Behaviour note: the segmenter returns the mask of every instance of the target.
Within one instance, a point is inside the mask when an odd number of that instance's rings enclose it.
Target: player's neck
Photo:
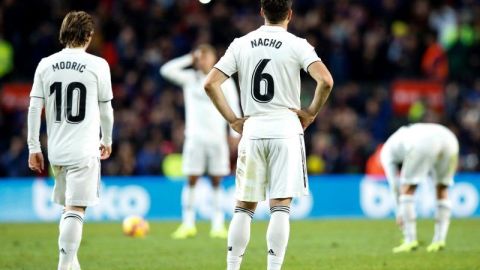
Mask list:
[[[288,27],[288,21],[286,20],[282,22],[278,23],[271,23],[266,20],[265,21],[265,26],[276,26],[284,28],[286,31]]]
[[[78,49],[81,50],[79,49],[86,51],[87,47],[88,46],[76,47],[66,46],[65,49],[74,49],[74,50]]]

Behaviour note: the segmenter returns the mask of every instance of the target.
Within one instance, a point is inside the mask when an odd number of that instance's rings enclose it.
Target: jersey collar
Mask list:
[[[85,49],[83,48],[64,48],[62,51],[69,53],[76,53],[85,52]]]
[[[264,25],[259,28],[259,29],[263,31],[274,32],[284,32],[287,30],[280,26],[278,26]]]

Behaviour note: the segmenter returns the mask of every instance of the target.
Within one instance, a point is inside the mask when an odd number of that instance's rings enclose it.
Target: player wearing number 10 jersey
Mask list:
[[[289,212],[292,198],[308,194],[308,183],[306,174],[303,130],[312,122],[327,98],[333,86],[332,77],[311,46],[306,40],[297,37],[286,30],[292,15],[292,0],[261,0],[261,13],[265,20],[265,25],[254,31],[233,41],[224,55],[207,77],[205,89],[217,108],[236,131],[243,134],[238,149],[236,180],[236,208],[229,228],[227,262],[227,270],[239,269],[250,235],[250,223],[258,201],[264,201],[268,192],[270,201],[271,217],[267,232],[268,270],[281,269],[289,236]],[[239,76],[241,104],[246,118],[237,118],[226,102],[219,85],[237,71]],[[317,83],[314,99],[307,109],[300,110],[300,69],[307,71]]]
[[[105,60],[85,52],[92,38],[94,28],[92,16],[82,11],[68,13],[62,23],[59,38],[65,49],[41,60],[36,70],[30,97],[31,97],[28,118],[29,168],[40,173],[45,169],[39,139],[41,113],[44,106],[47,125],[48,145],[48,156],[56,179],[53,196],[53,201],[64,206],[64,212],[60,221],[59,250],[58,270],[81,269],[76,255],[81,239],[85,209],[98,203],[100,168],[100,159],[108,158],[111,152],[113,117],[113,110],[111,106],[112,92],[109,66]],[[102,137],[100,141],[100,128]]]

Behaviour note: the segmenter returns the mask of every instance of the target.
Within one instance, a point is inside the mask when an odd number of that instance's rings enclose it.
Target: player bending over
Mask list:
[[[220,183],[222,178],[230,173],[230,158],[227,134],[227,124],[205,93],[203,86],[206,76],[217,60],[216,51],[212,46],[204,44],[197,47],[194,52],[172,60],[163,65],[160,71],[161,75],[183,88],[186,112],[185,137],[183,152],[183,173],[188,176],[188,184],[184,189],[185,199],[182,212],[182,224],[171,236],[176,239],[183,239],[195,236],[197,232],[195,224],[194,189],[199,178],[205,174],[209,175],[214,189],[213,204],[212,227],[209,235],[214,238],[227,238],[227,232],[224,223],[224,215],[221,205],[221,194]],[[237,90],[233,80],[227,80],[222,86],[236,114],[240,116],[240,111]],[[239,134],[234,131],[233,136],[238,138]],[[188,67],[193,65],[194,69]]]
[[[107,159],[111,153],[113,114],[111,103],[113,97],[108,63],[103,59],[85,52],[91,41],[94,29],[93,18],[83,11],[73,11],[66,15],[60,28],[59,41],[66,47],[59,52],[42,59],[37,67],[32,88],[28,117],[29,168],[39,173],[44,170],[44,161],[39,140],[42,110],[45,105],[48,140],[48,155],[55,178],[55,185],[52,198],[54,202],[65,206],[60,220],[59,233],[59,257],[58,270],[81,269],[76,255],[81,242],[85,208],[99,203],[100,159]],[[100,126],[102,137],[100,141]]]
[[[425,181],[431,173],[432,179],[436,182],[437,206],[435,221],[435,230],[432,242],[426,249],[430,252],[435,252],[444,248],[446,244],[446,239],[450,221],[451,205],[448,196],[448,186],[453,185],[453,177],[457,167],[459,146],[456,136],[447,128],[438,124],[420,123],[402,127],[389,137],[381,150],[381,161],[391,188],[394,194],[397,207],[397,221],[403,232],[404,240],[401,245],[393,249],[393,253],[408,252],[416,249],[418,245],[416,230],[416,217],[414,195],[417,186],[421,181]],[[401,170],[398,169],[401,164]]]
[[[234,129],[242,134],[238,152],[236,179],[236,208],[229,228],[228,239],[227,270],[239,269],[250,237],[250,224],[258,202],[266,199],[266,194],[269,193],[271,216],[267,232],[268,258],[268,270],[281,269],[285,254],[289,235],[289,212],[292,198],[308,195],[308,184],[306,172],[303,130],[313,122],[320,109],[325,102],[333,86],[333,80],[330,73],[307,41],[287,32],[287,27],[292,15],[292,0],[261,0],[261,14],[265,19],[265,25],[254,31],[233,41],[224,55],[208,75],[205,85],[205,89],[217,108]],[[238,71],[241,94],[241,104],[246,116],[245,118],[238,118],[227,104],[220,88],[221,83]],[[300,71],[303,67],[317,83],[313,101],[307,109],[300,110]]]

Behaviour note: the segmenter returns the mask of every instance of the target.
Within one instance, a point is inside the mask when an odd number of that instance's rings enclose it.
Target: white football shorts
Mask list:
[[[227,138],[207,141],[205,141],[193,138],[186,138],[184,143],[182,167],[184,175],[196,175],[201,176],[206,174],[212,176],[225,176],[230,174],[230,156]]]
[[[459,147],[457,139],[453,139],[444,142],[442,145],[419,145],[409,150],[402,165],[401,176],[401,184],[416,185],[428,178],[428,177],[431,172],[432,179],[438,184],[450,186],[454,181],[454,175],[456,171],[458,163]]]
[[[270,139],[254,139],[242,138],[239,144],[236,177],[236,189],[235,194],[237,200],[251,202],[257,202],[265,200],[268,194],[270,199],[281,198],[299,197],[308,195],[308,178],[306,172],[305,151],[303,135],[288,138]]]
[[[80,206],[87,207],[96,205],[99,201],[100,175],[100,159],[97,157],[92,157],[74,165],[62,166],[52,165],[55,178],[55,184],[52,199],[55,203],[66,206]]]

